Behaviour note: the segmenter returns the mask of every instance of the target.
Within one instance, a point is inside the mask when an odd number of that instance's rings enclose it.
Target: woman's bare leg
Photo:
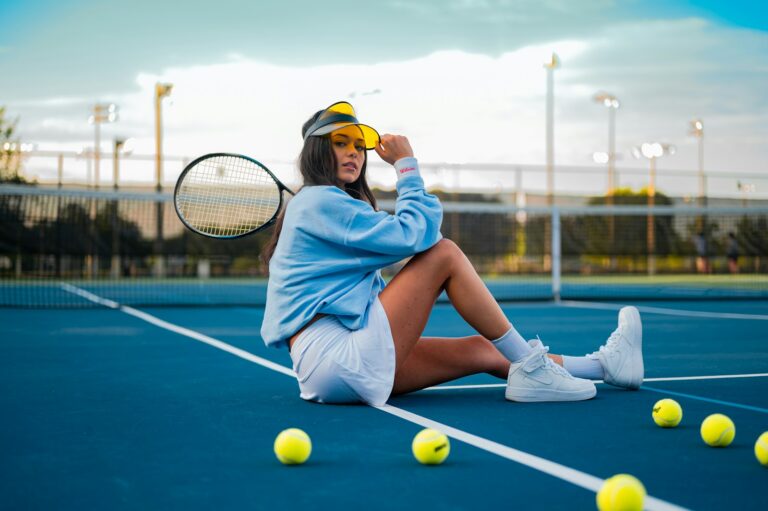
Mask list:
[[[442,291],[446,291],[454,307],[467,322],[486,339],[497,339],[510,329],[511,325],[465,255],[453,242],[444,239],[430,249],[413,257],[383,290],[380,295],[381,302],[388,316],[395,344],[397,359],[397,368],[401,366],[413,347],[420,338],[435,302]]]
[[[508,364],[487,339],[497,339],[509,331],[511,325],[463,252],[450,240],[442,240],[432,248],[414,257],[393,279],[380,294],[380,299],[389,319],[396,351],[396,366],[395,389],[417,389],[420,381],[431,384],[460,376],[482,372],[500,374]],[[482,342],[476,339],[462,343],[451,344],[451,349],[446,345],[437,345],[437,341],[419,342],[436,299],[444,289],[447,293],[453,305],[460,314],[481,336]],[[470,357],[467,353],[482,346],[482,356]],[[415,350],[416,358],[410,364],[405,364]]]
[[[447,338],[425,337],[420,338],[396,374],[393,395],[414,391],[473,374],[485,372],[506,380],[509,371],[510,363],[488,340],[479,335],[460,338]]]

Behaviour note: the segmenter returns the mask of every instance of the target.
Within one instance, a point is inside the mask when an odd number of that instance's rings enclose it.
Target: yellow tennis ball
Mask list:
[[[704,419],[701,425],[701,437],[706,444],[713,447],[725,447],[731,444],[735,436],[735,426],[732,420],[723,414],[712,414]]]
[[[754,449],[756,457],[761,464],[768,467],[768,431],[761,433],[756,442]]]
[[[672,399],[662,399],[655,403],[652,414],[654,422],[659,426],[663,428],[672,428],[677,426],[681,422],[683,414],[682,409],[678,402]]]
[[[302,464],[309,458],[312,448],[311,440],[305,432],[297,428],[290,428],[280,432],[277,436],[274,443],[274,452],[280,462],[287,465],[291,465]]]
[[[599,511],[642,511],[646,492],[645,488],[641,482],[633,476],[626,474],[618,474],[606,480],[601,487],[596,496],[597,507]]]
[[[438,430],[427,428],[419,432],[414,438],[412,444],[412,451],[414,456],[420,463],[430,465],[436,465],[441,463],[446,459],[450,452],[450,443],[447,437]]]

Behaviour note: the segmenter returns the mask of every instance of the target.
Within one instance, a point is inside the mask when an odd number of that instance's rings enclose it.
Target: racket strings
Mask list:
[[[187,172],[176,195],[177,208],[189,225],[206,234],[219,237],[230,237],[245,234],[259,228],[274,217],[280,205],[280,192],[274,180],[266,170],[254,162],[237,156],[215,156],[201,161]]]

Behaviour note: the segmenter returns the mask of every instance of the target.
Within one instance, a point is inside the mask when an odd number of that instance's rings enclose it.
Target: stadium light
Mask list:
[[[748,203],[748,197],[750,193],[754,193],[756,190],[756,185],[753,183],[743,183],[739,180],[737,183],[737,189],[741,192],[742,198],[742,207],[747,207]]]
[[[653,205],[652,199],[655,194],[655,185],[656,169],[655,160],[665,155],[673,155],[676,151],[676,147],[670,144],[655,142],[646,142],[638,146],[633,148],[632,153],[636,159],[645,158],[649,160],[650,164],[650,176],[648,193],[649,199],[649,206]]]
[[[14,153],[25,153],[34,151],[36,148],[36,144],[27,143],[5,142],[3,146],[3,150],[7,152]]]
[[[94,125],[95,132],[94,155],[94,183],[96,188],[99,188],[100,176],[100,157],[101,153],[100,140],[100,125],[103,123],[110,123],[118,121],[118,108],[114,103],[106,104],[100,104],[98,103],[93,106],[93,114],[89,117],[88,122]]]

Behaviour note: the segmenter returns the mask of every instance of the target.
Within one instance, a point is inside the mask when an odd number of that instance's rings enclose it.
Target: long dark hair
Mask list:
[[[341,185],[337,177],[337,161],[331,143],[330,137],[324,136],[311,136],[306,139],[299,157],[298,164],[303,180],[302,188],[306,186],[328,185],[340,187],[353,198],[366,202],[377,210],[376,200],[367,182],[366,176],[367,160],[367,154],[362,166],[360,176],[355,182]],[[261,258],[267,268],[273,255],[282,230],[285,211],[285,206],[277,218],[272,236],[261,252]],[[307,130],[323,112],[322,110],[315,113],[302,127],[302,138]]]

